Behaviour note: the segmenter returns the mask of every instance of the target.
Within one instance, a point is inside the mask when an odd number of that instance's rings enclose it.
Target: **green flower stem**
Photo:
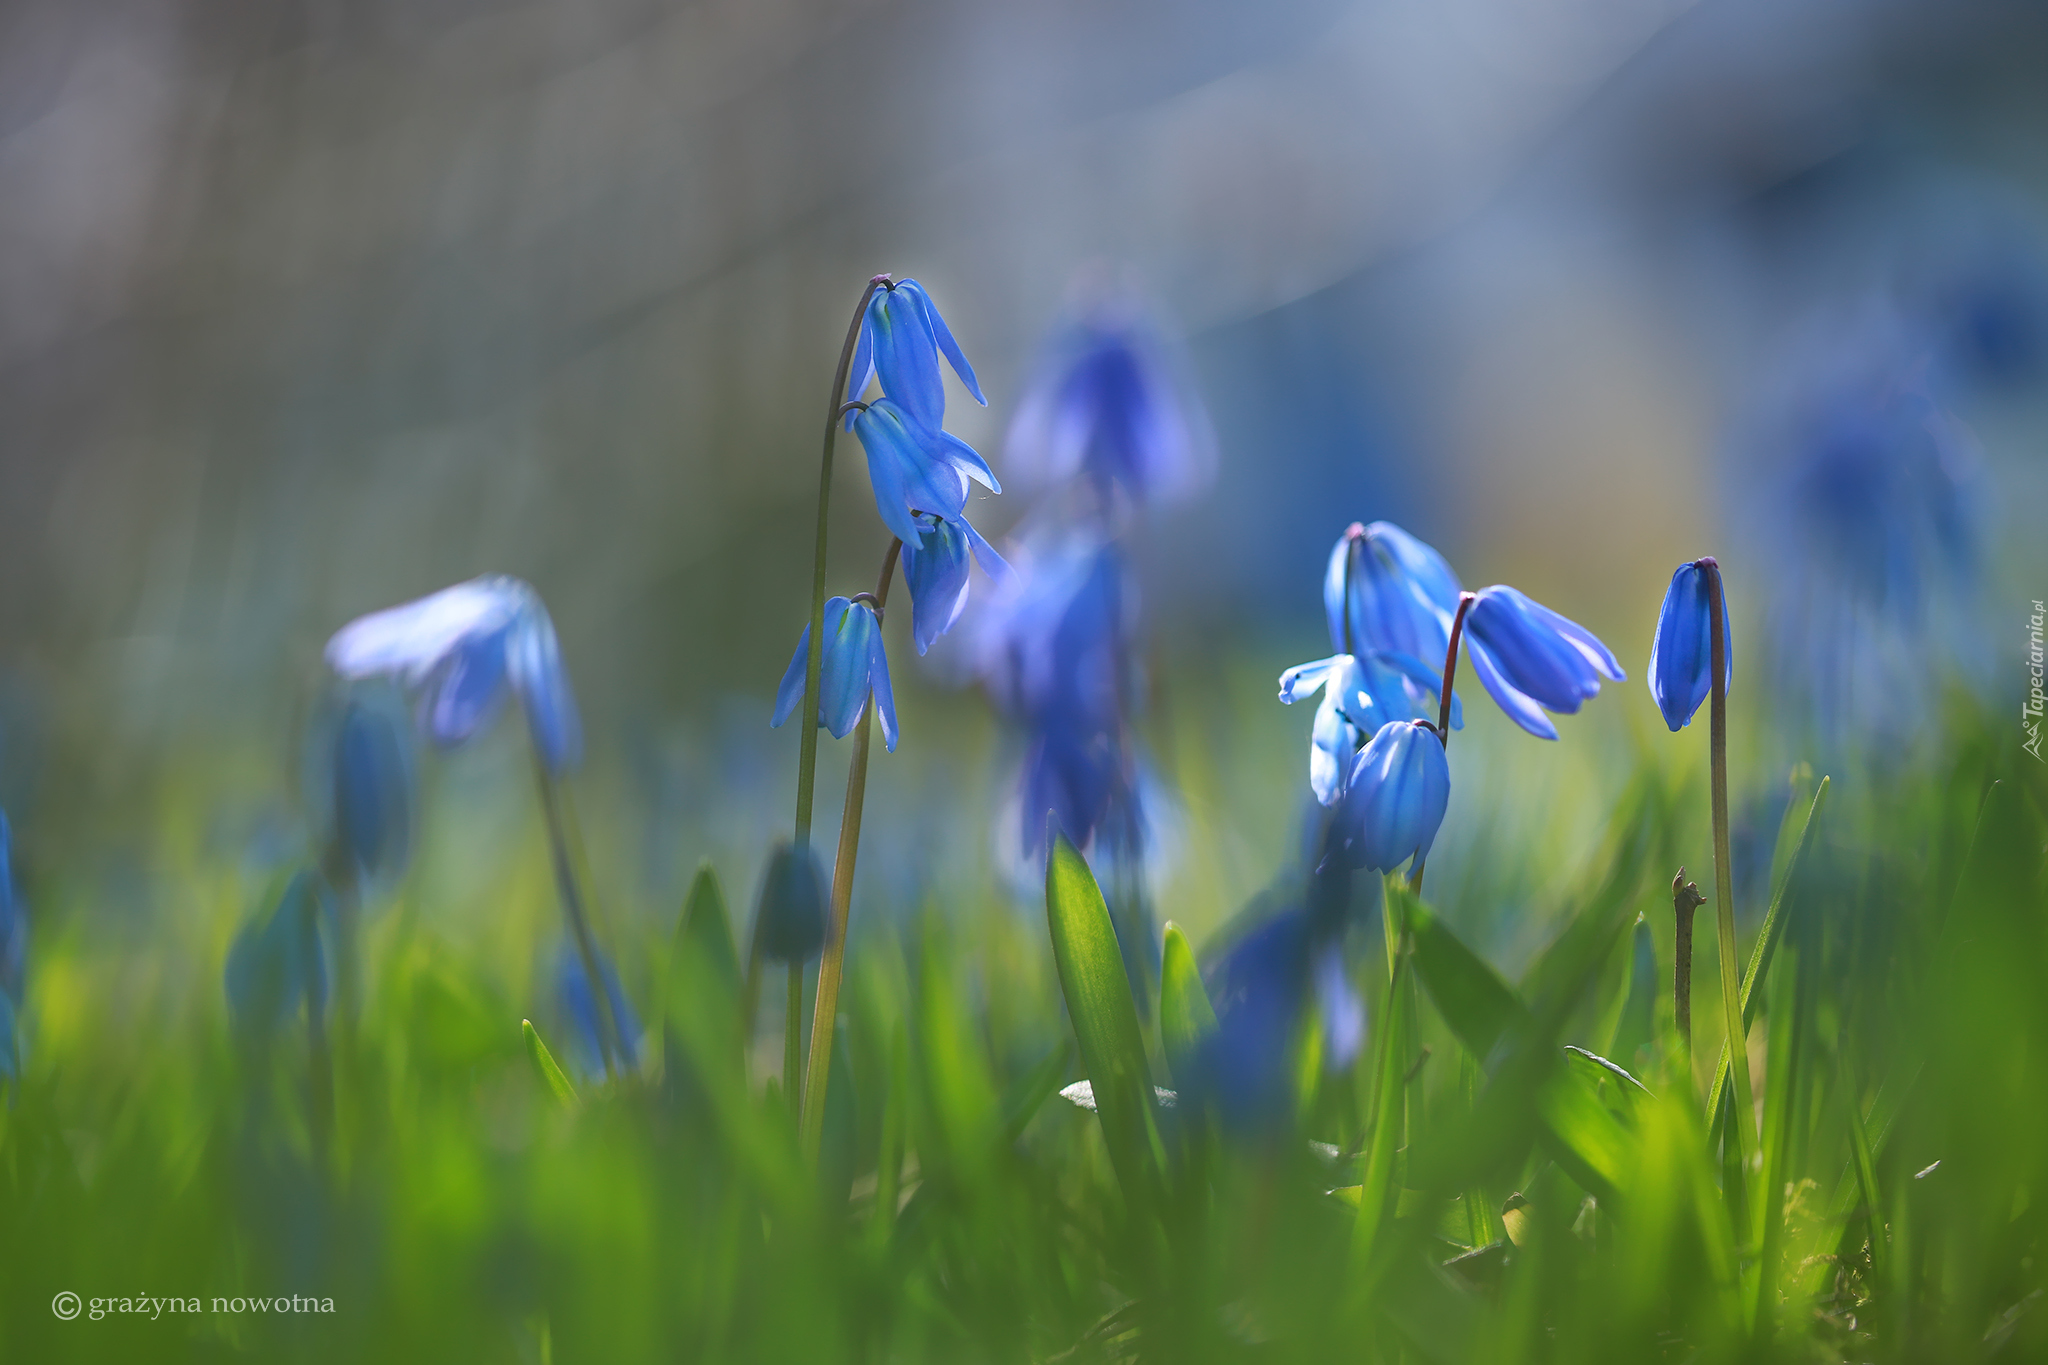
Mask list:
[[[1740,1000],[1738,955],[1733,906],[1727,783],[1726,694],[1727,643],[1724,626],[1724,589],[1717,562],[1710,556],[1697,561],[1706,573],[1709,592],[1710,648],[1710,720],[1711,788],[1719,958],[1724,1020],[1734,1086],[1735,1109],[1732,1116],[1745,1178],[1754,1170],[1757,1148],[1751,1081]]]
[[[622,1052],[619,1029],[599,966],[596,948],[585,910],[574,853],[577,842],[566,790],[536,755],[536,773],[550,841],[553,864],[564,910],[593,999],[601,1057],[608,1077],[615,1075]]]
[[[875,701],[871,691],[857,726],[831,889],[830,919],[818,973],[805,1087],[798,1097],[805,1152],[815,1160],[821,1144],[832,1039],[834,1034],[853,879],[864,807],[865,786]],[[874,597],[878,622],[882,619],[902,542],[893,538],[884,561]]]

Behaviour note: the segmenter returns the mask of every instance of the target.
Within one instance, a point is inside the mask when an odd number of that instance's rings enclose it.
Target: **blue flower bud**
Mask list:
[[[271,913],[244,926],[231,945],[224,972],[224,984],[232,1022],[238,1034],[250,1042],[266,1041],[305,1001],[312,1012],[324,1011],[328,995],[328,968],[322,933],[333,914],[332,896],[324,880],[309,870],[294,875]]]
[[[1711,690],[1711,610],[1707,572],[1699,562],[1683,564],[1675,571],[1662,604],[1648,668],[1648,685],[1670,730],[1675,732],[1687,725]],[[1724,688],[1732,679],[1732,636],[1728,633],[1725,594],[1722,609]]]
[[[966,504],[969,478],[998,494],[1002,489],[984,459],[966,443],[933,425],[925,424],[887,397],[854,414],[852,426],[866,453],[870,480],[880,519],[906,546],[920,536],[913,513],[923,512],[950,519],[960,516]]]
[[[1607,647],[1582,627],[1508,586],[1496,585],[1480,591],[1468,612],[1465,628],[1466,649],[1483,684],[1509,717],[1531,734],[1554,740],[1558,732],[1544,711],[1572,714],[1600,690],[1600,678],[1622,681],[1626,676]]]
[[[863,318],[849,375],[847,400],[857,399],[877,377],[886,396],[927,429],[938,430],[944,417],[944,389],[938,360],[942,354],[978,403],[987,406],[974,373],[940,313],[916,279],[909,279],[875,290]]]
[[[574,942],[565,936],[556,952],[556,989],[568,1022],[569,1058],[585,1078],[604,1073],[602,1023],[591,988],[590,975]],[[599,949],[595,949],[597,970],[607,996],[621,1049],[620,1064],[629,1070],[637,1066],[637,1043],[642,1029],[623,990],[614,963]]]
[[[328,766],[332,801],[332,847],[342,872],[364,882],[388,882],[401,874],[411,855],[416,798],[413,756],[406,729],[383,709],[362,698],[349,697],[332,726]]]
[[[903,577],[913,599],[913,635],[919,655],[925,655],[931,643],[955,623],[967,599],[970,554],[993,580],[1005,582],[1012,572],[1008,564],[964,517],[944,518],[923,512],[915,518],[920,533],[916,539],[902,542]]]
[[[793,963],[806,961],[822,952],[827,936],[827,885],[816,858],[809,848],[782,843],[770,855],[757,908],[755,942],[761,954],[768,959]]]
[[[897,722],[879,619],[869,604],[835,596],[827,601],[824,614],[824,642],[820,680],[818,724],[828,729],[835,738],[844,738],[856,725],[872,691],[887,749],[893,752],[898,739]],[[778,728],[803,701],[810,627],[806,625],[780,687],[771,726]]]
[[[1326,572],[1324,597],[1333,651],[1361,654],[1390,651],[1425,661],[1442,660],[1461,591],[1457,577],[1439,553],[1391,523],[1382,521],[1366,526],[1352,525],[1334,547]]]
[[[421,724],[438,746],[453,747],[466,742],[492,720],[508,692],[520,700],[537,754],[550,772],[559,774],[579,764],[582,752],[582,729],[551,619],[534,589],[518,579],[495,574],[460,583],[424,598],[358,618],[334,634],[326,648],[329,665],[344,679],[392,676],[419,695]]]
[[[1449,796],[1449,775],[1444,745],[1427,722],[1384,725],[1352,762],[1326,838],[1324,864],[1391,872],[1411,857],[1425,858],[1444,817]]]

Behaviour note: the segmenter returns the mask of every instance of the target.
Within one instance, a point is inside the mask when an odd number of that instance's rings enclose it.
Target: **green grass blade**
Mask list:
[[[1399,1166],[1396,1156],[1403,1134],[1405,1114],[1405,1065],[1409,1050],[1405,1025],[1408,1014],[1403,997],[1413,993],[1412,955],[1397,955],[1374,1068],[1374,1119],[1370,1146],[1359,1192],[1359,1207],[1353,1233],[1352,1264],[1362,1274],[1370,1264],[1373,1249],[1383,1224],[1394,1213]]]
[[[529,1020],[522,1020],[522,1030],[527,1054],[537,1072],[555,1097],[566,1107],[573,1106],[577,1098],[574,1088],[561,1069]]]
[[[1793,852],[1785,862],[1783,879],[1778,883],[1742,982],[1739,995],[1745,1034],[1756,1018],[1763,994],[1757,987],[1766,977],[1786,925],[1785,900],[1811,843],[1830,787],[1830,778],[1823,777],[1810,803]],[[1730,1054],[1725,1039],[1708,1100],[1709,1132],[1715,1131],[1722,1119],[1726,1096]]]
[[[1098,1115],[1120,1183],[1131,1201],[1151,1204],[1162,1164],[1153,1114],[1149,1070],[1136,1010],[1116,933],[1094,875],[1074,845],[1049,821],[1046,899],[1048,923],[1057,971],[1085,1071],[1092,1086]]]
[[[1161,1040],[1175,1085],[1190,1085],[1203,1037],[1215,1030],[1218,1022],[1198,969],[1194,952],[1182,928],[1170,920],[1165,926],[1161,970],[1160,1019]]]
[[[1883,1212],[1872,1147],[1858,1100],[1846,1087],[1841,1092],[1847,1117],[1853,1162],[1858,1187],[1867,1214],[1872,1274],[1877,1283],[1884,1283],[1886,1251]]]

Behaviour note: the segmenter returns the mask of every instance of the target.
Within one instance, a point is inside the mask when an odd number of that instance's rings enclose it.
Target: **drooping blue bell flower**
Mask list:
[[[763,957],[776,961],[799,964],[819,955],[825,944],[828,931],[826,882],[813,851],[784,842],[772,851],[758,902],[754,942]]]
[[[492,721],[508,693],[520,701],[537,754],[550,773],[560,774],[578,765],[583,751],[580,721],[552,622],[537,593],[522,580],[492,574],[457,584],[424,598],[363,616],[343,627],[328,642],[325,657],[341,678],[394,677],[419,695],[421,724],[437,745],[450,748],[465,742]]]
[[[1661,608],[1648,668],[1648,685],[1671,732],[1686,726],[1710,693],[1712,616],[1707,571],[1698,561],[1681,565],[1674,573]],[[1732,680],[1732,637],[1728,631],[1725,596],[1721,605],[1725,688]]]
[[[966,505],[970,479],[999,494],[1000,485],[982,457],[962,440],[932,425],[925,424],[892,400],[884,397],[854,414],[852,426],[866,453],[870,480],[880,520],[907,545],[920,536],[914,513],[924,512],[948,519],[959,517]]]
[[[1625,676],[1610,650],[1590,632],[1511,587],[1497,585],[1481,590],[1469,610],[1465,626],[1465,643],[1475,671],[1492,697],[1521,728],[1541,738],[1556,739],[1557,729],[1544,710],[1571,715],[1600,690],[1600,678],[1623,682]]]
[[[556,953],[556,987],[569,1028],[569,1057],[583,1076],[598,1076],[604,1072],[602,1023],[583,960],[573,940],[565,936]],[[637,1041],[642,1030],[620,983],[616,968],[601,949],[595,949],[598,973],[609,1001],[621,1051],[619,1062],[628,1070],[637,1066]]]
[[[901,554],[905,581],[913,600],[913,635],[919,655],[924,655],[933,641],[953,626],[967,600],[970,555],[994,581],[1003,582],[1013,573],[1009,565],[963,516],[944,517],[922,512],[914,518],[919,531],[917,538],[903,540]]]
[[[1310,782],[1318,800],[1325,806],[1336,804],[1354,755],[1384,724],[1434,718],[1439,712],[1435,694],[1441,686],[1440,674],[1408,655],[1376,652],[1362,657],[1342,654],[1289,668],[1279,679],[1279,699],[1287,705],[1321,690],[1322,696],[1311,733]],[[1452,728],[1462,726],[1460,704],[1454,694],[1452,702]]]
[[[1391,872],[1411,857],[1425,858],[1446,814],[1449,792],[1449,774],[1444,745],[1429,724],[1420,721],[1384,725],[1353,760],[1326,837],[1324,864]]]
[[[886,747],[893,752],[899,734],[879,618],[870,603],[836,596],[827,601],[824,614],[824,642],[821,667],[818,723],[839,739],[845,737],[859,720],[872,690]],[[771,727],[779,727],[803,702],[810,626],[806,623],[793,658],[780,685]]]
[[[325,1010],[328,993],[328,963],[323,937],[333,913],[331,892],[319,874],[302,870],[293,877],[271,912],[248,923],[238,933],[227,956],[224,983],[232,1024],[245,1041],[265,1041],[305,1003],[314,1014]]]
[[[1456,574],[1438,552],[1390,522],[1378,521],[1366,527],[1354,523],[1336,543],[1326,569],[1324,599],[1333,652],[1361,654],[1380,652],[1404,654],[1427,663],[1443,659],[1461,590]]]
[[[1097,306],[1087,319],[1059,330],[1017,409],[1004,448],[1012,474],[1047,486],[1083,477],[1104,488],[1118,488],[1136,502],[1170,502],[1206,485],[1214,470],[1214,441],[1200,401],[1180,378],[1153,330],[1121,301]]]
[[[972,396],[980,405],[987,405],[972,368],[930,297],[915,279],[907,279],[876,289],[865,311],[851,365],[846,400],[858,399],[872,379],[879,378],[884,395],[923,427],[937,432],[944,417],[944,390],[939,361],[942,354]]]
[[[416,772],[410,737],[401,720],[366,696],[344,698],[339,711],[321,731],[326,742],[323,771],[331,806],[330,873],[360,883],[390,883],[402,874],[412,851],[416,806]]]

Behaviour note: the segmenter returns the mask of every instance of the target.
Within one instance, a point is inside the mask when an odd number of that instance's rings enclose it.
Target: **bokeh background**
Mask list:
[[[606,912],[671,916],[689,870],[712,855],[742,898],[793,789],[796,739],[766,717],[806,607],[819,412],[849,307],[876,270],[923,280],[981,371],[986,412],[953,395],[950,423],[1002,470],[1004,434],[1049,329],[1104,280],[1149,302],[1215,432],[1215,481],[1144,528],[1140,572],[1150,639],[1148,730],[1182,851],[1161,910],[1197,927],[1220,923],[1293,857],[1309,716],[1272,701],[1278,671],[1324,652],[1318,586],[1328,546],[1350,520],[1394,519],[1444,550],[1470,584],[1509,580],[1601,632],[1632,673],[1549,747],[1476,715],[1447,840],[1484,840],[1515,820],[1589,843],[1603,799],[1602,757],[1645,742],[1657,720],[1640,678],[1664,581],[1679,559],[1722,553],[1744,637],[1777,572],[1740,548],[1771,530],[1779,452],[1750,419],[1825,339],[1898,329],[1941,370],[1944,403],[1975,433],[1978,566],[1963,632],[1942,659],[2001,709],[2020,695],[2027,604],[2048,592],[2048,404],[2048,13],[2037,4],[1595,0],[942,3],[872,0],[10,1],[0,12],[0,801],[14,816],[24,880],[61,865],[80,924],[130,925],[163,910],[166,862],[232,853],[260,887],[304,842],[293,768],[326,636],[350,617],[488,570],[529,578],[553,609],[593,743],[584,796]],[[858,909],[1002,883],[992,820],[1006,798],[1005,734],[963,678],[958,636],[921,661],[896,645],[904,748],[877,763]],[[457,906],[509,849],[539,858],[516,736],[433,767],[421,899]],[[853,442],[845,442],[833,521],[833,590],[867,586],[883,545]],[[162,793],[199,771],[208,793],[166,831]],[[1772,766],[1748,775],[1756,826],[1775,830]],[[995,535],[1031,505],[1014,491],[976,513]],[[844,749],[827,743],[820,812],[835,810]],[[1454,914],[1468,858],[1433,859]],[[1737,684],[1770,708],[1755,650]],[[1513,926],[1497,922],[1489,946],[1514,959]],[[1492,868],[1487,907],[1515,872]]]

